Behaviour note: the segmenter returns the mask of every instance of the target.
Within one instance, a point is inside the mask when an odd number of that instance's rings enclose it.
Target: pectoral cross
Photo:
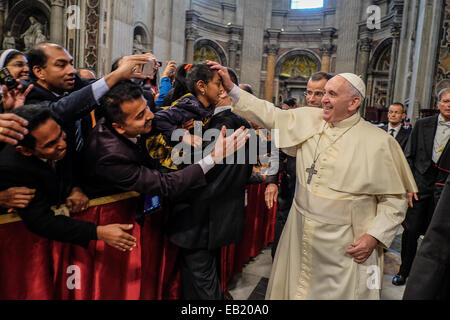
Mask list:
[[[313,163],[311,167],[311,168],[306,169],[306,172],[309,174],[307,182],[308,186],[311,183],[313,176],[314,175],[318,173],[317,169],[316,171],[315,168],[315,163]]]

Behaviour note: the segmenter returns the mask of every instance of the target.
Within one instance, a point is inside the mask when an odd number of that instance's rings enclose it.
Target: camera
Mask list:
[[[6,67],[0,70],[0,84],[2,85],[6,85],[8,89],[8,90],[12,90],[18,87],[18,84],[16,80],[10,73],[8,69]]]
[[[162,65],[162,63],[153,59],[152,58],[149,62],[142,66],[142,71],[141,69],[140,73],[148,77],[153,78],[155,75],[156,71],[155,66],[161,67]]]

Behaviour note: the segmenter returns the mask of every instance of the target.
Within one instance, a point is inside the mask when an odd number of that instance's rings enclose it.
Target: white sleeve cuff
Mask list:
[[[215,164],[214,160],[213,160],[211,155],[208,155],[208,156],[198,162],[198,163],[201,167],[204,173],[205,174],[209,172],[215,165]]]
[[[229,94],[228,94],[234,104],[238,103],[240,99],[241,95],[241,89],[237,86],[235,85],[233,89],[231,90]]]

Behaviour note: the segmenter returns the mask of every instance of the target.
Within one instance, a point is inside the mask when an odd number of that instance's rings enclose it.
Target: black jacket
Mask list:
[[[450,218],[449,214],[450,210],[450,176],[447,180],[441,197],[434,212],[432,220],[421,245],[414,260],[403,298],[406,300],[446,300],[450,299]]]
[[[196,249],[206,248],[215,249],[240,241],[243,235],[245,212],[245,189],[252,172],[253,164],[238,164],[230,165],[224,164],[215,166],[206,176],[208,186],[194,193],[185,196],[185,200],[177,203],[172,209],[168,225],[170,241],[183,248]],[[229,129],[237,129],[243,126],[250,129],[250,124],[245,120],[232,113],[229,109],[213,116],[210,121],[207,129],[221,129],[224,124]],[[246,163],[248,163],[249,147],[247,143],[246,150]]]
[[[83,162],[84,184],[83,189],[90,197],[97,197],[132,191],[147,195],[158,195],[163,197],[176,198],[190,188],[202,186],[206,184],[204,173],[199,165],[193,165],[177,172],[163,174],[155,170],[151,160],[140,143],[136,144],[120,135],[102,118],[90,135],[83,153]]]
[[[402,126],[401,127],[396,137],[395,138],[400,145],[403,151],[404,149],[405,151],[406,145],[407,143],[410,135],[410,131]],[[390,134],[388,131],[388,125],[386,125],[381,128]]]
[[[435,170],[435,165],[432,160],[434,140],[437,128],[438,120],[438,115],[417,120],[405,149],[405,156],[410,166],[420,192],[433,189],[436,177]]]
[[[63,216],[55,216],[49,207],[63,204],[70,193],[72,189],[72,180],[71,171],[66,169],[70,164],[70,156],[56,163],[56,173],[54,173],[48,164],[35,157],[26,157],[17,152],[14,147],[7,145],[0,153],[0,190],[4,190],[12,187],[26,187],[36,189],[35,198],[32,200],[27,208],[17,210],[20,216],[29,230],[43,237],[59,241],[72,243],[87,247],[91,240],[97,240],[96,225],[87,222],[76,220]]]

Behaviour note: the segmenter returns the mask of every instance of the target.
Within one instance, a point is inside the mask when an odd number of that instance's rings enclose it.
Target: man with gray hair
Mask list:
[[[277,129],[275,136],[277,147],[283,148],[286,153],[297,157],[297,184],[293,204],[276,252],[266,297],[268,299],[380,299],[380,291],[383,248],[389,247],[404,217],[408,203],[408,194],[418,190],[402,150],[393,137],[362,119],[358,112],[366,93],[366,87],[362,80],[354,74],[347,73],[341,74],[328,81],[322,101],[323,108],[302,108],[285,111],[276,108],[270,103],[249,95],[233,85],[229,79],[225,68],[216,65],[222,78],[224,87],[233,101],[233,112],[268,129]]]
[[[413,129],[405,151],[406,156],[418,186],[419,192],[415,199],[413,207],[408,209],[405,220],[403,223],[404,231],[402,237],[401,257],[402,261],[398,274],[393,278],[392,283],[397,286],[405,284],[415,257],[417,249],[417,241],[420,236],[425,234],[432,217],[438,199],[436,199],[436,189],[442,189],[436,183],[439,173],[439,168],[447,168],[448,164],[440,163],[441,159],[449,159],[442,156],[447,147],[450,135],[450,87],[439,91],[437,105],[439,109],[440,113],[437,115],[420,119],[416,123]]]

